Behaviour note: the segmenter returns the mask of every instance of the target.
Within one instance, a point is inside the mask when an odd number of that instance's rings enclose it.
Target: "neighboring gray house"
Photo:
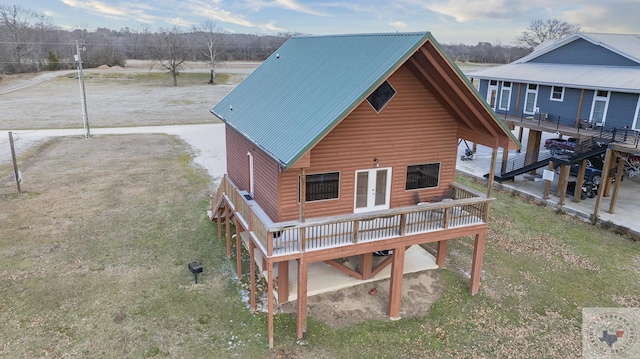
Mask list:
[[[532,53],[512,63],[468,74],[471,78],[480,80],[479,92],[496,112],[524,118],[538,113],[547,114],[548,120],[569,126],[587,125],[597,127],[640,130],[640,35],[577,33],[562,39],[545,42],[537,47]]]

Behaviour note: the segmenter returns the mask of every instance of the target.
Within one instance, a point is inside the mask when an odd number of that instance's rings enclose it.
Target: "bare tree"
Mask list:
[[[156,53],[155,60],[157,60],[161,67],[167,70],[173,77],[174,86],[177,86],[177,77],[179,76],[179,72],[184,66],[185,61],[189,58],[189,47],[187,41],[187,37],[175,26],[169,30],[161,30],[158,38],[159,42],[156,46]]]
[[[54,29],[45,16],[36,12],[15,5],[11,6],[0,5],[0,38],[10,44],[10,47],[4,52],[8,55],[11,69],[10,70],[14,72],[21,72],[24,65],[39,72],[44,60],[46,52],[42,44],[45,33]]]
[[[551,19],[543,20],[540,19],[536,20],[532,20],[528,28],[520,36],[516,38],[516,42],[521,45],[533,48],[537,46],[546,40],[555,39],[559,39],[579,31],[581,29],[580,25],[572,25],[563,20],[557,19]]]
[[[211,77],[209,83],[214,84],[215,83],[216,71],[215,71],[219,53],[224,50],[224,39],[223,35],[215,22],[209,20],[201,23],[201,29],[193,29],[202,32],[203,36],[203,41],[206,48],[201,50],[202,54],[206,57],[211,67]]]

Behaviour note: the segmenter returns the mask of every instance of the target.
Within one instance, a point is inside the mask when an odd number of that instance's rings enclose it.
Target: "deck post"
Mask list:
[[[585,90],[583,89],[582,89],[580,98],[577,112],[576,117],[575,124],[576,128],[580,129],[581,124],[580,123],[581,114],[583,105],[584,95]]]
[[[278,267],[278,303],[285,303],[288,301],[289,293],[289,261],[285,260],[277,263]]]
[[[237,233],[236,236],[236,270],[238,274],[238,279],[242,279],[242,239]],[[247,230],[247,234],[249,235],[249,241],[251,241],[251,232]]]
[[[256,287],[255,264],[255,245],[253,241],[249,241],[250,263],[250,277],[251,281],[250,290],[250,307],[252,311],[256,312]]]
[[[492,151],[492,155],[490,167],[490,171],[488,175],[487,184],[487,196],[489,199],[492,195],[493,188],[494,184],[494,180],[496,168],[497,156],[497,148],[493,148]]]
[[[548,200],[552,181],[548,181],[548,179],[545,184],[545,187],[543,197],[544,200]],[[553,171],[554,169],[554,165],[553,161],[550,161],[547,169],[550,171]]]
[[[442,241],[438,241],[437,248],[437,252],[436,263],[438,267],[439,268],[443,268],[445,265],[446,259],[446,255],[448,240],[440,240]]]
[[[619,191],[619,187],[621,183],[623,174],[624,172],[624,167],[625,161],[619,160],[618,165],[616,172],[616,178],[615,182],[612,196],[610,202],[609,212],[610,214],[614,214],[616,202],[617,202],[617,198]]]
[[[267,288],[266,288],[268,299],[267,312],[268,310],[268,337],[269,349],[274,349],[274,313],[273,278],[273,265],[271,262],[267,262]]]
[[[222,208],[218,208],[217,210],[216,208],[217,215],[216,222],[217,224],[218,238],[222,239],[221,232],[222,227],[221,226]],[[225,204],[225,209],[227,206],[225,202]]]
[[[360,273],[362,276],[362,280],[366,280],[371,278],[372,276],[373,257],[373,253],[369,252],[370,253],[361,254],[360,257]]]
[[[582,189],[582,187],[584,183],[584,178],[586,171],[586,164],[587,160],[583,159],[580,164],[579,167],[578,173],[576,179],[576,183],[574,191],[573,202],[578,203],[581,201]]]
[[[608,148],[606,152],[601,179],[601,183],[600,186],[604,186],[605,182],[610,182],[609,177],[609,168],[611,167],[611,163],[615,160],[615,156],[612,149]],[[604,192],[601,187],[597,193],[593,216],[592,217],[592,221],[595,223],[599,216],[599,210],[601,203],[603,195],[604,197]]]
[[[470,294],[474,295],[478,293],[482,266],[485,247],[486,241],[486,229],[482,232],[475,235],[474,248],[472,264],[471,272],[470,287]]]
[[[402,293],[402,286],[404,267],[405,253],[406,249],[404,246],[400,246],[396,248],[395,247],[392,256],[393,256],[389,289],[389,314],[391,320],[400,319],[400,308]]]
[[[231,242],[230,221],[230,216],[229,205],[230,204],[226,203],[225,208],[225,219],[226,243],[227,257],[230,258],[231,256]]]
[[[538,154],[540,150],[540,145],[542,137],[542,131],[534,130],[530,128],[529,131],[527,143],[526,154],[531,157],[525,159],[525,165],[529,165],[538,161]],[[533,170],[528,173],[535,174],[537,170]]]
[[[298,269],[297,305],[297,338],[299,342],[306,342],[307,303],[307,292],[308,270],[308,264],[304,258],[297,259]]]

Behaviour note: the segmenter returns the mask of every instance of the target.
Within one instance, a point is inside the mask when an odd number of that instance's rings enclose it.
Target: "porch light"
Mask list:
[[[202,273],[203,269],[202,265],[198,262],[192,262],[188,264],[188,267],[191,273],[193,273],[195,277],[195,282],[197,285],[197,277],[199,273]]]

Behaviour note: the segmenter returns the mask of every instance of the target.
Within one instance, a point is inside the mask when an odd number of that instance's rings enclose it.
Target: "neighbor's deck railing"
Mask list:
[[[433,203],[422,203],[417,205],[359,214],[353,214],[309,219],[305,222],[285,222],[273,223],[256,203],[246,198],[225,175],[220,187],[235,207],[238,217],[260,242],[270,256],[274,256],[341,246],[448,229],[465,226],[486,223],[490,203],[494,200],[477,191],[458,184],[450,185],[452,200]]]

